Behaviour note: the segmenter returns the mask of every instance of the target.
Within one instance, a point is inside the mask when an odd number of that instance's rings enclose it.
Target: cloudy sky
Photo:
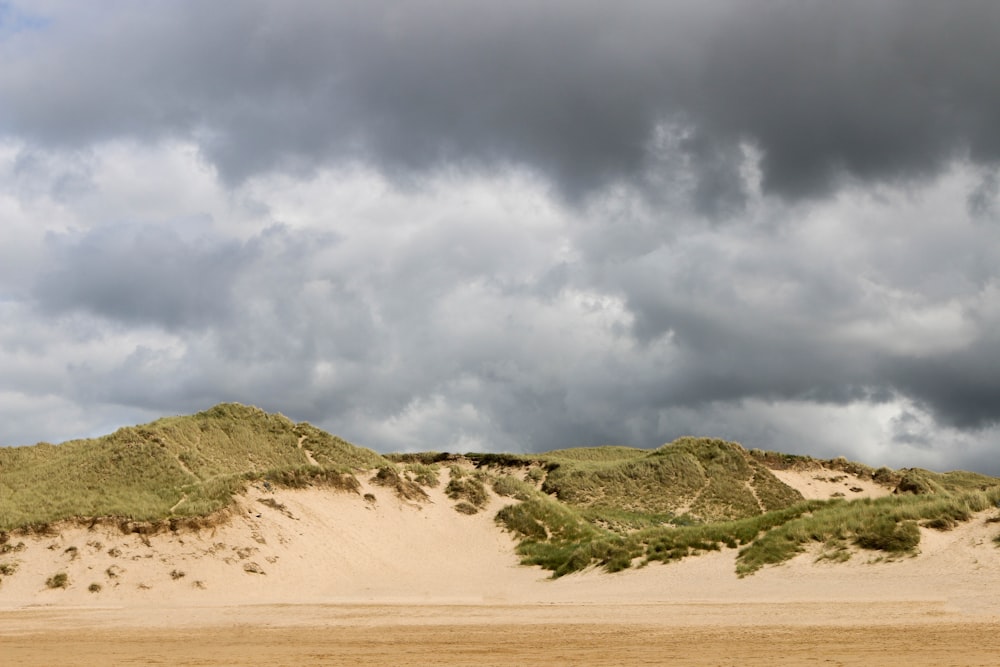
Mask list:
[[[107,433],[120,426],[236,400],[307,420],[375,450],[528,451],[601,443],[653,447],[685,434],[719,436],[755,447],[828,457],[843,455],[877,465],[1000,471],[1000,55],[1000,3],[905,0],[647,2],[239,1],[0,0],[0,445],[20,445]]]

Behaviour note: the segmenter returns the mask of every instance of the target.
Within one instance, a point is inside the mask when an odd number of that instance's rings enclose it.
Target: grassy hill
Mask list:
[[[304,423],[295,424],[283,416],[236,404],[223,404],[191,416],[170,417],[140,426],[122,428],[107,436],[52,445],[44,443],[26,447],[0,448],[0,531],[74,518],[117,517],[143,521],[206,515],[227,505],[248,479],[260,478],[291,485],[309,479],[340,483],[356,469],[370,469],[386,463],[382,457]]]
[[[542,488],[573,507],[653,513],[688,514],[700,521],[743,518],[786,507],[803,499],[801,494],[781,482],[763,465],[737,444],[713,439],[685,438],[652,451],[617,448],[580,451],[562,450],[546,455],[545,459],[553,465]]]

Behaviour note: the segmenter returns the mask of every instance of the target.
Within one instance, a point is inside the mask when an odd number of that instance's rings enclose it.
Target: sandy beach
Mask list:
[[[267,606],[215,609],[210,615],[194,610],[177,610],[185,622],[144,627],[137,623],[136,610],[26,611],[2,615],[4,630],[0,647],[6,665],[377,665],[400,664],[441,665],[622,665],[804,665],[1000,665],[998,622],[956,617],[927,606],[912,610],[882,604],[868,607],[853,621],[842,614],[836,623],[782,623],[803,612],[813,620],[824,615],[824,606],[660,605],[483,606],[467,607],[428,604],[372,606]],[[894,619],[910,619],[870,625],[861,621],[884,612]],[[742,622],[748,616],[757,618],[752,624]]]

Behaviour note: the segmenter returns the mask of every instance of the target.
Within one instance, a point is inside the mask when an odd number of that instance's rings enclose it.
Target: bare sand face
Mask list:
[[[67,528],[54,535],[12,538],[25,546],[0,557],[17,568],[0,582],[0,654],[3,664],[261,664],[798,664],[823,657],[835,664],[1000,664],[1000,553],[991,540],[998,527],[980,516],[950,532],[925,531],[918,556],[882,562],[864,551],[843,564],[815,563],[815,554],[803,554],[787,563],[739,580],[732,550],[616,574],[588,571],[551,581],[545,571],[519,566],[513,542],[492,520],[501,501],[477,516],[460,515],[440,490],[432,490],[429,503],[407,503],[385,488],[364,486],[375,501],[333,490],[249,490],[229,524],[205,531],[151,536],[125,535],[111,528]],[[57,573],[67,574],[68,588],[50,589],[44,582]],[[797,483],[818,482],[806,471]]]
[[[864,478],[852,473],[827,468],[818,464],[813,467],[799,469],[775,470],[771,471],[779,480],[797,490],[807,499],[825,499],[840,497],[850,500],[860,498],[872,498],[890,495],[893,489],[879,484],[869,478]]]

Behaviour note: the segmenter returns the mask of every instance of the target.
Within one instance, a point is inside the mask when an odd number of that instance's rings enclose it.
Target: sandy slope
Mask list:
[[[1000,617],[1000,550],[991,542],[998,525],[985,523],[985,515],[946,533],[924,530],[919,556],[888,562],[871,562],[879,557],[863,551],[844,564],[815,563],[812,553],[740,580],[735,574],[735,550],[726,550],[668,565],[657,564],[613,575],[591,570],[552,581],[544,571],[519,565],[512,540],[492,520],[502,500],[473,517],[457,513],[441,489],[430,489],[430,503],[400,501],[391,490],[365,484],[362,493],[374,496],[374,503],[356,494],[325,489],[273,490],[256,487],[240,500],[234,517],[225,525],[203,531],[149,536],[125,535],[110,527],[65,529],[53,536],[13,537],[11,544],[24,541],[24,550],[0,556],[0,563],[15,563],[18,571],[0,581],[0,610],[46,607],[220,607],[251,604],[462,604],[483,605],[594,604],[786,604],[819,605],[813,620],[855,619],[858,605],[918,603],[941,612]],[[69,575],[67,589],[47,589],[45,580],[60,571]],[[809,473],[798,473],[800,485],[815,482]],[[793,611],[790,621],[806,618]],[[847,605],[830,609],[830,602]]]
[[[771,471],[779,480],[797,490],[807,499],[827,499],[837,497],[842,497],[848,500],[867,497],[879,497],[891,494],[894,489],[879,484],[869,478],[864,478],[852,473],[828,468],[817,462],[813,467],[782,470],[775,469]]]
[[[799,664],[823,659],[833,664],[1000,664],[1000,551],[991,540],[1000,527],[985,522],[986,513],[948,533],[925,531],[919,556],[888,562],[862,552],[843,564],[816,563],[809,553],[741,580],[734,574],[735,550],[614,574],[590,570],[552,581],[544,571],[519,565],[512,540],[492,520],[502,500],[476,516],[459,514],[439,488],[427,503],[403,502],[390,490],[365,484],[361,495],[325,489],[276,490],[254,487],[240,501],[231,521],[213,529],[147,537],[123,534],[112,528],[68,528],[49,536],[14,537],[8,544],[25,543],[22,550],[0,555],[0,563],[16,564],[17,570],[0,581],[0,654],[5,665],[173,664],[177,665],[558,664]],[[815,480],[816,474],[801,471],[784,476],[805,488],[840,489],[844,481]],[[69,588],[50,590],[44,581],[59,571],[68,574]]]
[[[64,528],[55,536],[13,538],[11,542],[23,541],[26,549],[0,558],[19,562],[17,572],[0,582],[0,608],[33,605],[125,605],[279,603],[426,600],[479,602],[503,598],[510,583],[531,585],[546,576],[540,571],[518,567],[511,539],[493,525],[496,506],[473,517],[457,513],[440,489],[431,491],[431,502],[418,503],[399,500],[391,490],[365,485],[361,492],[375,497],[374,503],[357,494],[325,489],[267,491],[260,485],[239,500],[232,521],[212,529],[154,536],[124,535],[114,527]],[[70,584],[66,590],[46,588],[45,580],[58,572],[67,573]],[[102,587],[98,593],[88,591],[94,582]]]

